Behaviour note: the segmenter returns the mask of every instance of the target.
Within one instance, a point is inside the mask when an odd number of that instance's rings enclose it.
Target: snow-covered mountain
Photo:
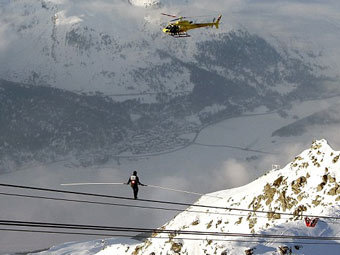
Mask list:
[[[190,144],[194,135],[205,125],[249,111],[262,105],[273,111],[288,105],[293,101],[319,98],[330,92],[324,86],[325,77],[315,55],[292,51],[244,29],[230,29],[228,15],[223,16],[227,25],[222,24],[219,30],[207,29],[192,31],[192,37],[187,40],[177,40],[161,33],[161,29],[168,19],[160,20],[160,11],[167,11],[167,4],[176,4],[176,1],[161,1],[164,9],[140,8],[123,1],[32,0],[26,1],[16,0],[5,2],[1,5],[0,23],[4,25],[1,30],[0,61],[1,114],[0,155],[0,168],[6,171],[16,165],[32,160],[53,160],[59,157],[72,154],[86,160],[83,164],[88,165],[94,162],[104,162],[113,156],[137,154],[142,155],[173,150]],[[47,95],[54,96],[54,100],[45,100]],[[14,93],[20,93],[22,97],[17,97]]]
[[[277,151],[288,136],[314,123],[318,125],[330,120],[336,133],[339,120],[335,107],[331,115],[324,111],[315,115],[313,109],[301,114],[294,112],[294,102],[318,98],[321,106],[323,97],[338,95],[338,83],[330,90],[325,85],[337,79],[328,79],[340,70],[333,64],[338,62],[338,10],[336,1],[311,1],[288,1],[282,2],[273,1],[133,0],[1,0],[0,5],[0,173],[29,168],[25,176],[21,173],[1,175],[8,182],[35,181],[33,185],[41,185],[41,177],[50,185],[58,185],[68,173],[70,178],[102,178],[94,168],[107,167],[105,178],[123,178],[130,169],[149,169],[154,181],[162,174],[162,179],[175,177],[184,180],[191,174],[201,177],[200,172],[219,171],[214,169],[225,157],[253,163],[244,169],[263,169],[257,165],[262,152]],[[183,16],[202,16],[198,18],[190,17],[195,21],[210,21],[221,13],[223,18],[219,29],[201,29],[190,32],[191,37],[181,40],[164,35],[161,30],[171,18],[160,16],[161,12]],[[201,131],[210,125],[229,118],[231,123],[218,128],[219,132],[197,139]],[[124,242],[118,239],[87,243],[92,254],[111,244]],[[64,244],[64,251],[75,251],[76,247],[84,253],[84,244]],[[56,205],[51,205],[44,213],[47,219],[55,219]],[[117,163],[121,176],[112,176],[112,162]],[[169,158],[161,156],[147,162],[143,159],[175,151]],[[40,207],[26,201],[23,212]],[[33,210],[17,217],[28,218],[39,215]],[[268,130],[270,135],[277,128],[279,137],[263,137]],[[11,207],[2,208],[2,215],[12,215]],[[63,161],[44,172],[47,163]],[[4,234],[1,243],[17,239]],[[257,232],[263,225],[260,220],[253,227]],[[73,220],[89,222],[77,214]],[[318,135],[305,133],[306,141]],[[206,223],[202,217],[198,227],[203,229]],[[240,226],[245,228],[249,221],[243,218]],[[300,137],[291,137],[291,142],[301,142]],[[327,109],[314,103],[311,108]],[[112,219],[110,213],[106,210],[107,222]],[[266,114],[275,115],[268,118],[259,117]],[[235,151],[225,154],[226,147]],[[231,118],[244,115],[239,121]],[[43,247],[41,241],[33,247]],[[210,229],[219,221],[215,218]],[[254,116],[250,120],[246,117],[249,113]],[[225,229],[237,226],[230,223]],[[239,219],[229,215],[233,222]],[[200,192],[205,192],[216,189],[204,189]],[[219,162],[212,154],[218,154]],[[16,211],[18,206],[11,200]],[[250,179],[256,175],[252,170]],[[230,181],[224,187],[231,187]],[[115,222],[123,219],[117,216]],[[164,223],[164,217],[157,225]],[[184,226],[177,222],[174,226]]]
[[[202,197],[194,204],[222,207],[250,209],[255,212],[242,212],[230,210],[212,209],[204,209],[205,213],[189,212],[199,209],[190,207],[160,228],[164,230],[206,231],[228,233],[265,234],[301,236],[315,236],[319,237],[336,236],[340,231],[336,220],[320,219],[315,228],[307,228],[301,215],[319,215],[339,217],[340,208],[338,202],[340,198],[339,180],[340,152],[334,150],[328,145],[326,139],[312,142],[311,147],[295,157],[293,161],[281,169],[273,170],[249,184],[241,187],[212,193]],[[338,250],[337,242],[327,241],[328,245],[323,244],[299,244],[301,240],[265,239],[226,238],[235,241],[215,241],[224,238],[211,235],[197,236],[177,233],[163,234],[159,233],[141,243],[130,240],[112,239],[82,243],[71,243],[54,247],[47,251],[39,254],[92,254],[125,254],[232,254],[236,255],[245,254],[246,250],[252,249],[253,253],[247,254],[281,254],[278,248],[286,246],[295,254],[307,254],[312,255],[323,254],[337,254]],[[291,216],[278,214],[278,212],[291,213]],[[255,211],[269,211],[274,212],[264,214]],[[188,238],[198,238],[204,240],[185,240]],[[243,242],[251,239],[254,243]]]
[[[124,1],[109,1],[105,0],[89,1],[68,0],[64,1],[31,0],[27,1],[15,0],[1,6],[2,41],[0,55],[0,77],[5,80],[38,85],[47,85],[80,92],[89,92],[98,91],[108,95],[117,94],[126,96],[119,100],[140,96],[147,100],[155,99],[154,93],[165,93],[171,96],[187,94],[194,89],[203,72],[214,82],[221,78],[226,82],[242,83],[255,89],[261,94],[277,92],[285,95],[299,87],[309,71],[319,73],[317,66],[287,53],[277,45],[274,47],[261,38],[244,31],[239,32],[237,27],[232,31],[230,24],[222,25],[219,30],[207,29],[192,31],[193,37],[187,40],[177,40],[163,34],[161,29],[169,19],[161,19],[160,10],[139,8]],[[153,1],[132,1],[137,5],[150,5]],[[163,1],[167,5],[176,3],[176,1]],[[185,2],[177,7],[184,7]],[[213,16],[205,19],[212,20]]]

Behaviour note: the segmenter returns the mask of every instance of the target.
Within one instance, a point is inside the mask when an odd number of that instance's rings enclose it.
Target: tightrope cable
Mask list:
[[[194,195],[211,197],[215,198],[224,199],[221,197],[210,195],[194,192],[182,190],[165,187],[153,185],[147,184],[146,187],[156,188],[166,190],[183,193],[190,194]],[[95,185],[126,185],[126,183],[66,183],[64,184],[59,184],[62,186],[78,186]]]
[[[165,201],[160,200],[142,199],[138,199],[137,201],[143,202],[154,203],[167,204],[183,206],[192,207],[196,207],[214,209],[218,209],[230,211],[234,210],[235,211],[255,213],[273,214],[289,216],[295,217],[299,217],[304,216],[313,218],[334,219],[339,221],[340,217],[334,216],[319,215],[303,214],[302,213],[298,214],[281,212],[271,211],[265,211],[267,210],[260,211],[252,209],[248,209],[231,207],[227,207],[215,206],[199,204],[193,204],[181,202]],[[88,196],[107,198],[118,199],[125,200],[136,201],[135,199],[128,197],[116,196],[103,194],[93,193],[80,192],[65,190],[54,189],[37,187],[18,185],[0,183],[0,186],[14,188],[33,190],[52,192],[77,195]]]
[[[44,196],[30,195],[14,193],[8,193],[0,192],[0,195],[5,196],[17,197],[26,198],[32,198],[48,200],[57,201],[72,202],[90,204],[95,204],[111,206],[127,207],[132,208],[149,209],[154,210],[158,210],[171,211],[178,212],[199,213],[208,214],[221,215],[225,215],[238,217],[242,216],[245,217],[249,215],[235,214],[228,212],[212,212],[208,211],[190,210],[186,209],[184,210],[181,208],[168,208],[164,207],[146,206],[137,205],[129,204],[116,203],[106,202],[95,201],[85,200],[74,199],[62,198],[50,197]],[[260,217],[267,218],[267,216],[257,216],[255,217]]]

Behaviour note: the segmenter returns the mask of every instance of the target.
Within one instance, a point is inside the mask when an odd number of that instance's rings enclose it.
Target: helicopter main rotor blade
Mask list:
[[[177,18],[169,21],[171,22],[179,20],[186,18],[189,18],[187,17],[181,17]]]
[[[160,13],[163,15],[171,17],[176,18],[177,16],[164,13]]]

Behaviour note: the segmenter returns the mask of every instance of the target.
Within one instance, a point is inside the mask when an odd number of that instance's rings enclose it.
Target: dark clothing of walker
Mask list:
[[[138,174],[134,172],[132,176],[129,179],[127,183],[128,184],[130,184],[133,190],[134,198],[135,199],[139,198],[138,197],[138,185],[145,186],[147,186],[141,183],[140,184],[139,177],[136,175]]]

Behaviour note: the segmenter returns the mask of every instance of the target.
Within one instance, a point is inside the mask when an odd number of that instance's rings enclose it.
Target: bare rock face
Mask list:
[[[286,246],[280,246],[279,245],[278,250],[280,254],[281,255],[285,255],[292,254],[292,251],[290,247]]]
[[[304,186],[307,181],[307,178],[303,176],[300,177],[294,181],[293,181],[291,185],[293,190],[295,194],[299,194],[301,191],[301,189],[300,188]]]
[[[171,246],[171,250],[175,252],[176,253],[182,252],[181,251],[183,245],[180,243],[173,242]]]

